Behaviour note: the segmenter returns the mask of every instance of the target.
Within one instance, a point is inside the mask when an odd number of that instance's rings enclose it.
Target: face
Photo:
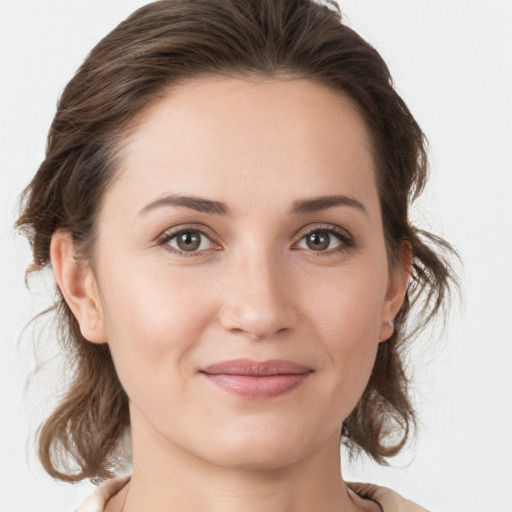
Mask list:
[[[348,98],[319,84],[299,79],[251,81],[235,78],[207,78],[177,86],[148,110],[123,146],[117,178],[106,193],[98,221],[98,236],[94,254],[94,285],[99,322],[96,329],[110,346],[117,372],[130,401],[132,429],[139,436],[216,464],[246,468],[279,467],[314,453],[335,439],[338,445],[341,423],[356,405],[368,381],[379,342],[392,335],[388,323],[400,308],[405,284],[397,272],[389,271],[369,136],[363,122]]]

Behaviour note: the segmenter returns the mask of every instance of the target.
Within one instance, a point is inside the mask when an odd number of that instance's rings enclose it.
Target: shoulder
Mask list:
[[[108,501],[124,487],[129,480],[131,476],[126,476],[107,481],[96,488],[94,492],[82,502],[82,504],[74,512],[103,512]]]
[[[394,491],[388,488],[379,486],[372,484],[347,482],[348,487],[360,496],[364,498],[370,499],[378,503],[384,512],[428,512],[428,510],[403,497]]]

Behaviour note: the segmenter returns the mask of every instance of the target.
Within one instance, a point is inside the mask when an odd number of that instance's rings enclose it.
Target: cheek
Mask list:
[[[346,397],[348,402],[354,405],[365,388],[373,367],[379,342],[379,335],[382,322],[382,311],[387,283],[386,267],[377,263],[373,266],[366,266],[364,270],[352,269],[337,280],[325,282],[312,302],[315,306],[310,312],[310,317],[315,324],[315,331],[319,333],[328,356],[327,364],[334,368],[332,389]]]
[[[189,280],[177,278],[176,272],[172,276],[163,269],[140,265],[119,264],[114,268],[105,266],[104,275],[110,276],[101,289],[107,338],[119,376],[126,388],[130,388],[130,382],[137,378],[132,368],[139,368],[145,372],[149,369],[155,384],[168,379],[172,369],[185,359],[200,341],[201,335],[210,317],[208,309],[211,296],[207,289],[200,290]]]
[[[350,345],[357,347],[364,343],[376,343],[382,321],[382,312],[385,299],[387,284],[387,270],[381,262],[377,261],[372,264],[344,269],[332,278],[322,280],[322,284],[314,289],[310,287],[309,296],[313,290],[314,295],[309,302],[311,308],[310,317],[318,319],[317,328],[328,333],[328,339],[343,339]]]

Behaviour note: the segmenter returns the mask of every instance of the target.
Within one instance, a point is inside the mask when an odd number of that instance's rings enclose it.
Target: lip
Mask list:
[[[282,360],[256,361],[248,359],[236,359],[211,365],[199,371],[209,380],[223,391],[247,398],[258,399],[272,398],[288,392],[300,385],[312,372],[311,368],[290,361]]]

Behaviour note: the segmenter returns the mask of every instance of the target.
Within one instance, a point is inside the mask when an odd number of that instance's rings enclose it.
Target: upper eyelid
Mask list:
[[[325,231],[336,236],[343,242],[348,245],[357,245],[353,236],[348,230],[337,225],[331,224],[315,224],[312,226],[299,230],[297,234],[293,237],[299,236],[297,242],[294,242],[294,244],[298,243],[307,235],[317,231]],[[318,251],[316,252],[320,253],[323,251]]]
[[[212,234],[211,230],[207,227],[203,225],[197,224],[191,224],[189,225],[185,224],[169,228],[165,230],[155,238],[156,241],[160,241],[173,238],[175,236],[183,232],[190,231],[197,231],[211,239],[216,238],[216,236]]]
[[[347,235],[347,237],[353,238],[351,234],[347,229],[337,225],[326,223],[313,223],[313,225],[309,225],[304,228],[299,229],[295,236],[302,232],[302,236],[304,236],[311,232],[318,231],[340,232]]]
[[[173,236],[187,230],[201,232],[206,236],[210,236],[211,229],[201,224],[186,224],[182,225],[179,225],[165,230],[156,237],[157,240],[163,238],[170,236]],[[352,238],[351,233],[345,228],[333,224],[325,223],[313,223],[313,225],[309,225],[298,230],[294,233],[293,238],[297,237],[302,231],[302,237],[316,230],[321,230],[337,232],[340,231],[348,237]],[[213,238],[219,238],[214,233]]]

